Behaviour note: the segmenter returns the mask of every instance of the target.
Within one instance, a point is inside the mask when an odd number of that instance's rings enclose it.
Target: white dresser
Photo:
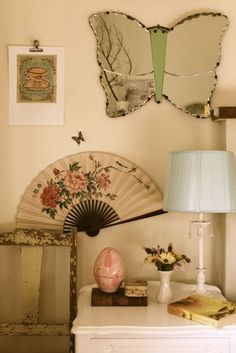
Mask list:
[[[78,314],[73,324],[72,331],[75,335],[76,353],[236,353],[236,325],[224,327],[223,329],[218,329],[205,325],[201,325],[186,319],[167,313],[166,304],[156,304],[155,297],[159,282],[149,282],[148,291],[148,307],[92,307],[90,304],[91,290],[92,286],[86,286],[81,289],[78,300]],[[194,285],[172,282],[175,300],[188,296],[194,288]],[[221,295],[220,291],[217,287],[209,286],[209,290],[216,295]]]

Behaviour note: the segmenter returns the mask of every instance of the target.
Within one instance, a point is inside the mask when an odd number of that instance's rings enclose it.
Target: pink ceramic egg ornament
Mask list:
[[[124,278],[124,273],[125,271],[124,266],[124,262],[120,254],[116,249],[111,247],[107,247],[102,250],[98,256],[95,262],[94,267],[94,276],[97,284],[100,289],[104,292],[111,293],[116,292],[119,288]]]

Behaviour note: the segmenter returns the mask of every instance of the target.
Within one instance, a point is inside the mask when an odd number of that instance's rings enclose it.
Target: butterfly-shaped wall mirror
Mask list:
[[[179,109],[196,117],[206,118],[210,116],[212,109],[210,103],[211,97],[217,81],[216,69],[220,61],[221,40],[228,23],[228,18],[221,13],[205,12],[192,15],[185,18],[178,22],[171,28],[158,26],[147,28],[139,21],[130,16],[120,13],[110,11],[93,14],[88,20],[95,34],[97,42],[97,58],[101,71],[100,80],[106,94],[106,111],[108,116],[113,117],[123,116],[139,108],[149,101],[154,96],[157,103],[161,102],[163,97]]]

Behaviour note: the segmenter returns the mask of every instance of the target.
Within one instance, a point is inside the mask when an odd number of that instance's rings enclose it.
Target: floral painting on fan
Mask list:
[[[158,244],[157,247],[144,247],[145,252],[149,255],[145,258],[145,263],[154,264],[157,268],[157,270],[162,271],[171,271],[184,265],[184,264],[188,264],[192,261],[185,255],[183,254],[176,253],[173,249],[172,243],[169,243],[167,249],[161,248]]]
[[[40,201],[43,208],[40,210],[54,219],[58,211],[58,210],[67,209],[77,203],[88,199],[97,198],[104,198],[112,200],[116,200],[117,194],[115,193],[109,192],[109,190],[112,185],[111,170],[115,170],[123,173],[133,178],[134,178],[148,190],[151,186],[145,183],[142,179],[136,176],[136,167],[128,167],[117,160],[115,164],[103,166],[100,161],[96,160],[91,153],[88,158],[93,162],[93,169],[85,172],[78,161],[69,164],[67,169],[61,170],[57,168],[53,168],[53,178],[48,179],[45,185],[39,184],[33,189],[33,197],[40,197]]]
[[[91,237],[97,235],[101,229],[122,223],[163,214],[163,197],[157,186],[145,172],[132,162],[120,156],[111,153],[96,151],[91,152],[87,151],[67,156],[54,162],[41,171],[26,189],[18,209],[16,220],[16,227],[26,229],[36,229],[40,228],[67,233],[71,232],[71,227],[76,227],[79,232],[84,232]]]

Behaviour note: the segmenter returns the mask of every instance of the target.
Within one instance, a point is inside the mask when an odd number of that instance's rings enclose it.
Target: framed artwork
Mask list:
[[[64,121],[64,48],[42,47],[40,51],[31,51],[31,47],[25,47],[9,46],[9,125],[63,125]]]

